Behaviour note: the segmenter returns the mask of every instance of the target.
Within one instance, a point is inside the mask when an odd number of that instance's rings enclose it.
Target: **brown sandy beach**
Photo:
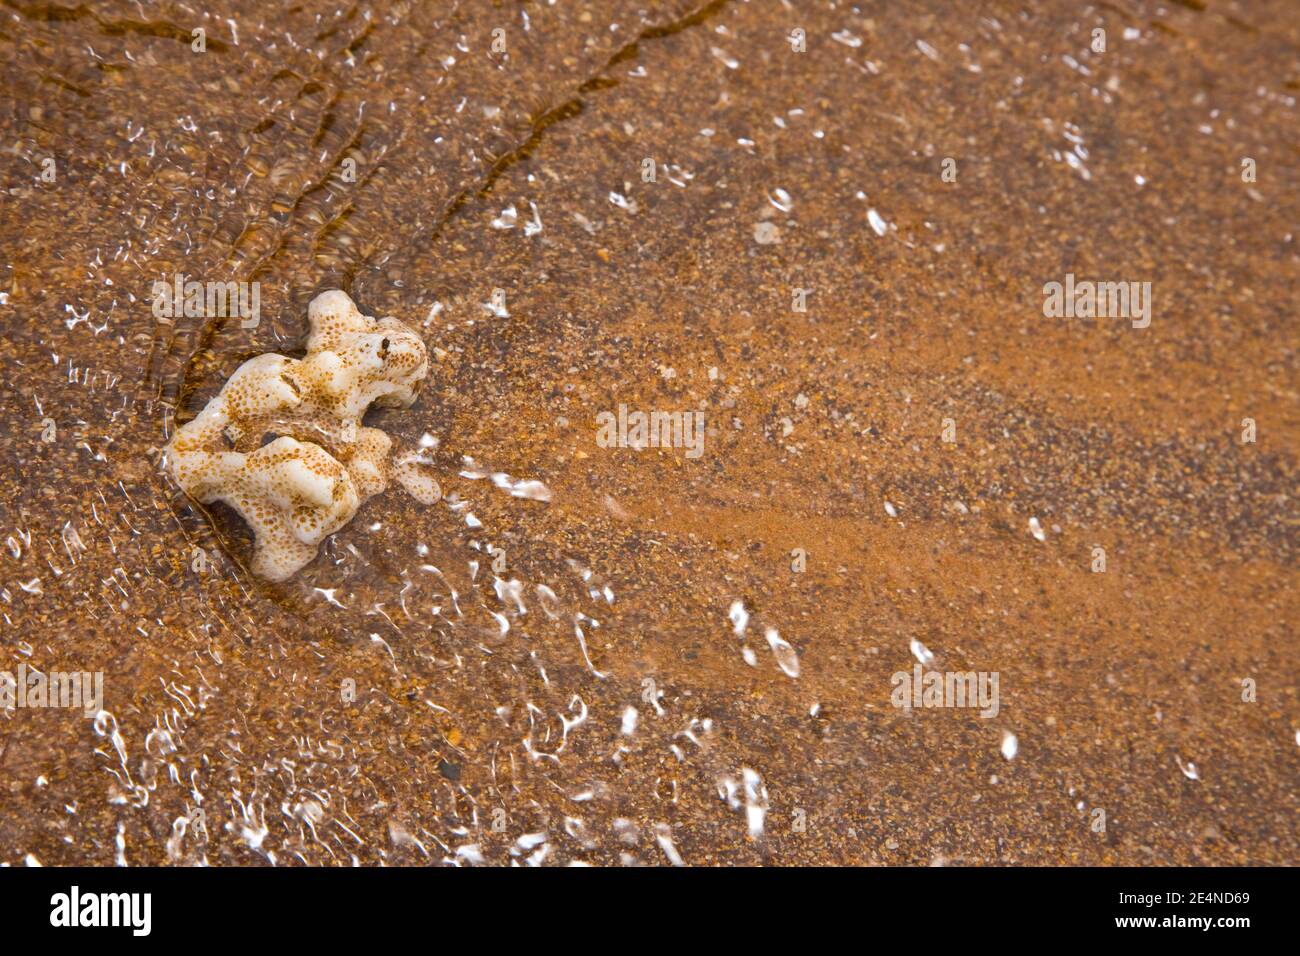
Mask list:
[[[100,707],[0,706],[0,864],[441,864],[1300,864],[1297,294],[1300,289],[1300,24],[1293,3],[997,3],[569,2],[149,3],[4,1],[0,29],[0,673],[102,673]],[[166,475],[161,449],[251,356],[302,353],[307,302],[332,287],[419,330],[435,361],[418,402],[367,418],[405,447],[430,446],[444,500],[425,506],[395,488],[371,500],[292,581],[272,586],[248,573],[250,534],[230,510],[189,502]],[[155,315],[152,284],[175,277],[258,285],[259,318]],[[1065,280],[1150,283],[1149,316],[1046,316],[1044,286]],[[625,412],[703,412],[703,448],[603,446],[597,416]],[[894,674],[998,674],[998,708],[893,706]],[[550,501],[514,497],[484,472],[544,482]]]

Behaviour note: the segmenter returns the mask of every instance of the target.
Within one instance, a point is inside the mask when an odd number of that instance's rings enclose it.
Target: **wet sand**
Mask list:
[[[779,2],[511,4],[156,4],[8,2],[0,29],[0,364],[9,380],[0,397],[0,670],[103,672],[103,711],[0,706],[0,864],[496,864],[1298,864],[1297,453],[1298,26],[1289,3],[788,6]],[[367,418],[408,448],[430,435],[445,501],[425,507],[395,488],[376,498],[290,583],[270,586],[248,574],[249,534],[233,513],[188,502],[165,475],[160,449],[246,358],[268,351],[302,355],[307,302],[330,287],[419,329],[436,362],[416,406]],[[930,652],[932,671],[998,673],[998,711],[892,706],[893,681]],[[173,276],[260,284],[261,319],[154,316],[152,283]],[[1151,323],[1044,315],[1045,283],[1084,280],[1151,282]],[[705,413],[704,449],[601,447],[596,416],[627,410]],[[518,499],[466,467],[466,455],[488,470],[546,483],[551,501]],[[749,616],[742,636],[728,615],[738,601]],[[783,669],[766,630],[790,644]],[[518,581],[522,608],[493,582]]]

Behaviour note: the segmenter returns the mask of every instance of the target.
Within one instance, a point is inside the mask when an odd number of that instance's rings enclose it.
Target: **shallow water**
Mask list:
[[[0,707],[0,862],[127,864],[722,863],[1299,863],[1296,516],[1297,43],[1290,4],[1011,5],[708,3],[490,4],[34,3],[10,0],[0,28],[0,322],[7,387],[0,399],[0,668],[103,672],[102,710]],[[423,506],[395,487],[369,502],[296,579],[271,587],[245,572],[250,537],[233,513],[188,502],[164,476],[159,450],[245,359],[269,350],[301,355],[307,301],[333,287],[420,330],[436,361],[419,402],[366,419],[429,458],[443,500]],[[1067,275],[1152,283],[1152,320],[1045,317],[1042,286]],[[891,706],[892,676],[916,665],[1000,675],[998,713]],[[154,316],[152,282],[175,276],[259,284],[261,319]],[[597,416],[628,411],[704,411],[704,449],[602,447]]]

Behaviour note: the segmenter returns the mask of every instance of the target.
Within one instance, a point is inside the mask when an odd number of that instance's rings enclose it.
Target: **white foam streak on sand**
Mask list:
[[[490,478],[495,486],[508,491],[514,497],[545,502],[550,502],[552,494],[548,486],[538,480],[515,479],[505,472],[492,472],[478,465],[472,457],[464,456],[465,466],[460,473],[461,477],[476,480]]]
[[[765,636],[781,670],[788,676],[792,678],[798,678],[800,673],[799,660],[796,652],[792,646],[781,637],[776,629],[770,627],[766,629]]]
[[[729,613],[729,617],[733,625],[734,631],[737,636],[743,637],[749,620],[749,616],[742,602],[737,600],[730,605]]]
[[[1008,731],[1004,731],[1001,744],[1001,752],[1005,759],[1010,760],[1014,759],[1018,752],[1018,740],[1016,736]]]

